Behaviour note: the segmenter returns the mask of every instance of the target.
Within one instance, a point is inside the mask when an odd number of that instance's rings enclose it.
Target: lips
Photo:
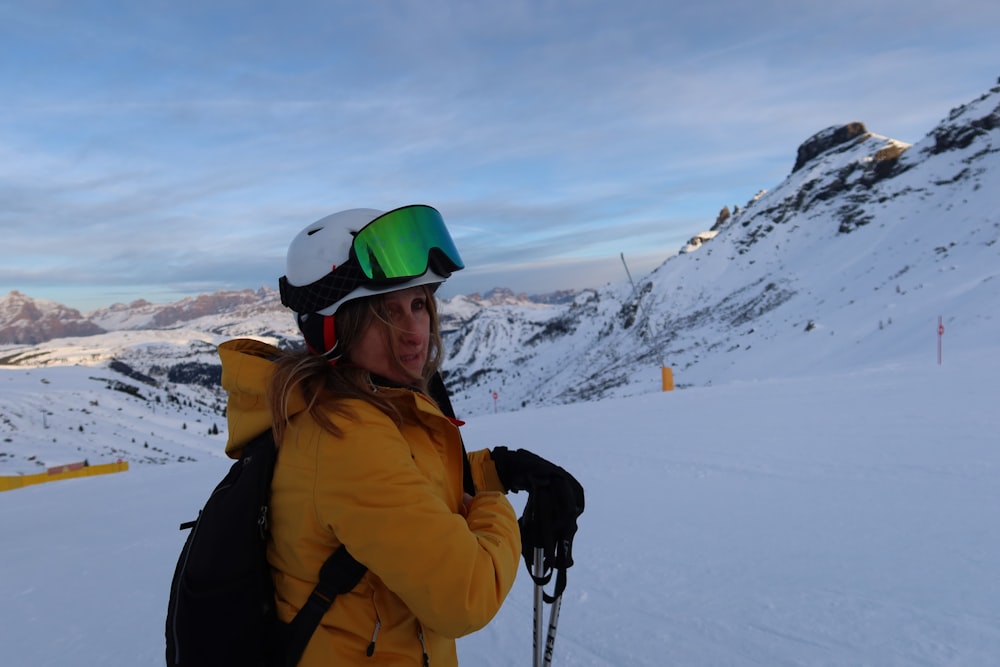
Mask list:
[[[406,354],[400,356],[400,360],[403,364],[408,366],[423,365],[423,355],[418,353],[413,354]]]

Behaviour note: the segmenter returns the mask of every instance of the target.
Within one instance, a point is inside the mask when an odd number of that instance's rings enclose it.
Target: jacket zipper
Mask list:
[[[366,657],[372,657],[374,653],[378,633],[379,633],[381,625],[380,619],[376,618],[376,622],[374,630],[371,639],[370,643],[367,648],[366,653]]]
[[[422,649],[422,661],[423,667],[429,667],[429,656],[427,652],[427,649],[423,634],[422,627],[418,621],[418,638],[420,642]]]

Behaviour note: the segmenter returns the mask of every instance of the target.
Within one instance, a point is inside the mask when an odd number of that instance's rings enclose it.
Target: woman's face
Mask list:
[[[421,379],[427,361],[431,319],[428,309],[426,290],[419,286],[384,294],[383,298],[388,318],[388,324],[375,317],[362,333],[351,354],[351,361],[372,373],[401,384],[410,384]],[[394,360],[389,336],[394,337],[399,358]]]

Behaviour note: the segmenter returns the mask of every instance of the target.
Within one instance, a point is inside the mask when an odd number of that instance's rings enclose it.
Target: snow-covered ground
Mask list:
[[[471,418],[464,432],[470,447],[504,444],[530,448],[574,471],[587,490],[587,509],[581,519],[554,651],[554,665],[809,666],[989,666],[1000,662],[1000,412],[997,408],[1000,347],[988,340],[962,351],[945,348],[944,363],[938,366],[931,336],[925,354],[884,362],[873,359],[846,373],[818,369],[813,376],[727,384]],[[176,526],[193,517],[229,462],[209,455],[195,463],[133,466],[128,473],[51,483],[0,493],[0,654],[7,665],[150,666],[163,663],[163,622],[172,569],[185,535]],[[523,573],[499,615],[487,629],[459,642],[463,665],[527,665],[531,661],[532,586]],[[103,419],[86,430],[118,427]]]

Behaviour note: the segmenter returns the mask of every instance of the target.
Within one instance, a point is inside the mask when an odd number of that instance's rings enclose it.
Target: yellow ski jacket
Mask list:
[[[406,389],[380,389],[398,406],[404,418],[401,428],[374,406],[360,399],[347,399],[356,420],[330,413],[330,418],[345,434],[337,438],[310,419],[301,396],[292,397],[293,417],[280,448],[272,484],[270,562],[275,583],[279,617],[287,623],[296,615],[317,582],[320,566],[342,542],[368,572],[354,590],[337,598],[314,634],[300,662],[301,667],[325,665],[422,665],[426,656],[431,667],[458,665],[454,639],[484,627],[494,616],[513,585],[522,552],[516,514],[504,494],[487,449],[468,454],[478,492],[467,511],[464,505],[462,447],[458,429],[428,397]],[[278,349],[258,341],[239,339],[220,345],[224,387],[229,393],[227,454],[237,459],[244,444],[272,425],[265,393]]]

